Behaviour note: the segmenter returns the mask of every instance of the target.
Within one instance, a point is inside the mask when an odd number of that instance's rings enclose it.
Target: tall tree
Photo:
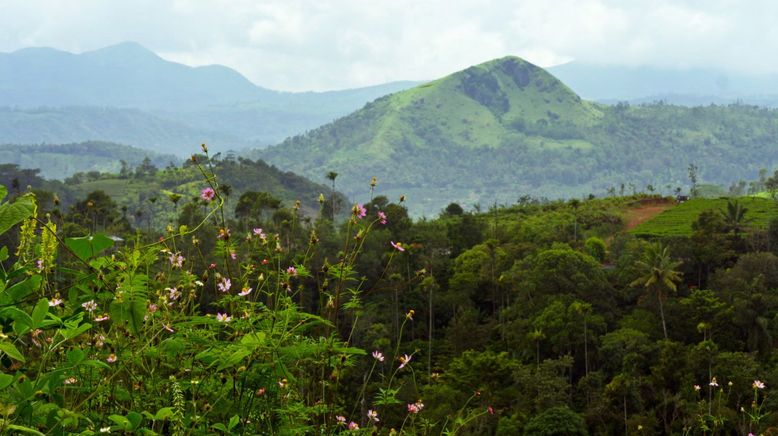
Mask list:
[[[668,247],[657,244],[650,244],[646,252],[644,259],[636,263],[640,272],[640,277],[633,281],[630,286],[642,286],[650,292],[655,293],[657,297],[659,306],[664,338],[668,338],[666,323],[663,306],[667,291],[674,292],[678,291],[676,283],[681,281],[681,273],[676,270],[682,262],[673,260],[670,256]]]

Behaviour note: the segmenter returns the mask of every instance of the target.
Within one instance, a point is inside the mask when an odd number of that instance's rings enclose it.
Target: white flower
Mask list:
[[[762,381],[758,380],[754,380],[753,385],[752,385],[754,389],[763,389],[765,388],[765,384]]]
[[[253,290],[252,288],[248,288],[244,287],[241,292],[238,293],[239,296],[246,296],[250,294]]]
[[[374,421],[374,422],[378,422],[381,420],[379,420],[377,411],[375,411],[371,409],[369,409],[367,413],[367,415],[368,419]]]
[[[94,300],[89,300],[89,301],[82,303],[82,306],[86,311],[91,312],[95,311],[97,309],[97,305]]]

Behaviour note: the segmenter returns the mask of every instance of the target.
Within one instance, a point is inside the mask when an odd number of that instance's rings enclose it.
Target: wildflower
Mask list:
[[[381,420],[379,420],[377,411],[375,411],[371,409],[370,408],[367,412],[367,416],[368,420],[370,420],[374,422],[378,422]]]
[[[409,320],[413,320],[413,316],[415,315],[415,311],[412,309],[411,308],[407,314],[406,313],[406,318]]]
[[[341,415],[337,415],[336,417],[336,421],[337,419],[339,425],[345,425],[346,423],[346,419],[345,417]]]
[[[116,362],[117,358],[115,354],[111,353],[106,359],[106,360],[108,363],[112,363]]]
[[[216,317],[217,321],[222,322],[230,322],[232,318],[225,313],[217,313]]]
[[[266,390],[263,386],[256,391],[256,396],[263,396],[265,394]]]
[[[372,356],[372,357],[380,362],[383,362],[385,358],[384,359],[384,355],[381,352],[376,350],[377,351],[373,351]]]
[[[403,247],[401,242],[399,242],[395,243],[394,241],[390,241],[391,246],[395,248],[397,250],[401,252],[405,252],[405,248]]]
[[[717,381],[716,377],[713,377],[709,384],[712,387],[717,387],[720,385],[717,382]]]
[[[43,260],[40,259],[36,261],[36,267],[38,270],[39,271],[43,271],[44,269],[44,264]]]
[[[219,283],[217,285],[218,290],[223,293],[228,292],[231,287],[231,281],[229,278],[223,277]]]
[[[231,251],[230,252],[230,256],[232,260],[236,260],[237,258],[237,253],[233,250]]]
[[[754,380],[753,384],[752,385],[754,389],[760,389],[760,390],[765,388],[765,384],[761,381],[759,380]]]
[[[413,414],[417,414],[421,411],[423,407],[423,403],[419,402],[415,402],[417,403],[411,403],[407,404],[407,409],[409,413]]]
[[[217,238],[221,240],[228,240],[230,237],[231,232],[230,229],[226,228],[220,228],[218,233]]]
[[[147,309],[149,313],[153,314],[154,313],[158,310],[158,306],[157,305],[152,303],[153,304],[149,304]]]
[[[217,268],[217,264],[215,263],[211,263],[210,265],[209,263],[208,269],[215,269]]]
[[[257,235],[261,240],[266,241],[267,237],[268,236],[264,233],[262,228],[255,228],[253,229],[253,233],[256,237]]]
[[[400,362],[399,368],[397,369],[401,369],[403,368],[411,361],[412,357],[412,356],[405,354],[399,358]]]
[[[183,256],[178,253],[171,253],[169,257],[169,260],[173,268],[181,268],[185,259]]]
[[[365,217],[367,213],[367,211],[363,204],[359,203],[356,203],[352,209],[352,214],[359,219],[361,219]]]
[[[248,287],[249,288],[246,287],[242,288],[241,292],[238,293],[239,296],[246,296],[250,294],[253,290],[252,288]]]
[[[71,377],[66,379],[62,382],[67,385],[78,383],[77,382],[78,380],[74,377]]]
[[[387,224],[387,218],[386,214],[382,211],[378,211],[377,215],[379,220],[380,224],[385,225]]]
[[[279,387],[283,389],[287,387],[288,385],[288,380],[285,378],[278,382]]]
[[[200,198],[205,201],[207,202],[211,202],[214,198],[215,197],[215,193],[214,189],[210,187],[205,187],[207,188],[202,189],[200,193]]]
[[[269,262],[269,260],[265,258],[263,258],[261,262],[262,265],[267,265]]]
[[[95,319],[96,322],[100,322],[105,321],[110,319],[110,318],[108,314],[103,314],[103,315],[96,318]]]
[[[62,300],[58,298],[55,298],[48,302],[50,307],[55,307],[61,305],[63,301]]]
[[[174,330],[169,324],[165,324],[163,323],[162,325],[164,329],[173,334]]]
[[[204,283],[202,281],[198,280],[197,279],[194,283],[195,285],[200,287],[204,286]]]
[[[297,276],[298,273],[295,267],[293,266],[289,266],[286,271],[288,275],[292,276]]]
[[[487,412],[491,415],[494,415],[494,408],[492,406],[488,406],[487,408]]]
[[[693,387],[695,391],[700,391],[701,389],[700,385],[696,385],[696,383]]]
[[[105,336],[101,334],[95,336],[95,346],[98,348],[102,348],[104,344],[105,338]]]
[[[174,301],[178,299],[181,296],[181,292],[175,288],[167,288],[165,289],[169,292],[168,296],[169,300]]]
[[[97,305],[94,300],[89,300],[89,301],[82,303],[82,306],[86,311],[91,312],[95,311],[97,309]]]
[[[359,425],[355,422],[351,421],[350,423],[349,421],[348,428],[350,430],[357,430],[359,429]]]
[[[101,433],[110,433],[111,429],[111,427],[101,427],[99,431]]]

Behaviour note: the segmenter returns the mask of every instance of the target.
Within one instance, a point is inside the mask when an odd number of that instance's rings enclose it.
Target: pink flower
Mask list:
[[[395,243],[394,241],[390,241],[391,246],[395,248],[397,250],[401,252],[405,252],[405,248],[403,247],[401,242],[399,242]]]
[[[106,360],[108,363],[112,363],[116,362],[117,358],[115,354],[111,353],[106,359]]]
[[[253,229],[253,233],[256,237],[257,236],[264,241],[267,239],[267,235],[264,233],[262,228],[255,228]]]
[[[217,239],[224,240],[228,240],[230,237],[231,233],[230,229],[226,228],[220,228],[217,237]]]
[[[359,203],[353,207],[352,211],[353,215],[357,217],[359,219],[361,219],[365,217],[367,213],[367,211],[363,204]]]
[[[382,211],[378,211],[377,215],[379,220],[380,224],[385,225],[387,224],[387,218],[386,214]]]
[[[289,266],[286,271],[289,276],[297,276],[298,273],[295,267],[293,266]]]
[[[403,368],[412,360],[412,356],[405,354],[399,358],[400,362],[398,369],[402,369]]]
[[[153,304],[149,304],[148,308],[148,312],[153,314],[154,313],[158,310],[158,306],[157,305],[152,303]]]
[[[384,359],[384,355],[381,352],[376,350],[372,352],[372,357],[377,360],[381,362],[383,362],[385,358]]]
[[[375,411],[371,409],[370,408],[367,412],[367,416],[368,420],[370,420],[374,422],[378,422],[381,420],[379,420],[377,411]]]
[[[43,271],[44,267],[44,263],[42,259],[41,261],[40,259],[36,261],[36,267],[38,270],[39,271]]]
[[[61,305],[63,301],[62,300],[58,298],[55,298],[48,302],[50,307],[55,307]]]
[[[95,318],[96,323],[97,322],[100,322],[105,321],[110,319],[109,315],[105,314],[102,314],[104,315]]]
[[[203,189],[202,189],[200,194],[200,198],[206,202],[210,202],[214,199],[215,195],[215,191],[211,187],[207,187]]]
[[[89,312],[94,312],[97,308],[97,304],[93,301],[95,300],[89,300],[89,301],[82,303],[82,306],[85,310]]]
[[[218,290],[223,293],[228,292],[231,287],[231,281],[229,278],[223,277],[219,283],[217,285]]]
[[[336,417],[336,421],[337,419],[339,425],[345,425],[346,423],[346,419],[345,417],[341,415],[337,415]]]
[[[239,296],[246,296],[250,294],[253,290],[254,289],[250,288],[244,287],[241,292],[238,293]]]
[[[185,259],[183,256],[178,253],[173,253],[169,256],[169,260],[173,268],[181,268]]]
[[[758,380],[754,380],[753,385],[752,385],[754,389],[763,389],[765,388],[765,384],[762,381]]]
[[[237,258],[237,253],[234,251],[230,251],[230,256],[232,260],[236,260]]]
[[[418,413],[424,408],[424,405],[420,400],[415,403],[407,405],[407,409],[409,413],[413,414],[417,414]]]
[[[173,334],[174,330],[169,324],[165,324],[163,323],[162,325],[164,329]]]
[[[225,322],[230,322],[232,318],[225,313],[217,313],[216,317],[217,321],[227,323]]]
[[[348,428],[350,430],[357,430],[359,429],[359,425],[355,422],[351,421],[350,423],[349,421]]]
[[[488,406],[487,408],[487,412],[492,415],[494,415],[494,410],[492,406]]]
[[[176,289],[178,288],[167,288],[165,289],[169,292],[168,297],[169,300],[174,301],[178,299],[181,295],[181,292]]]

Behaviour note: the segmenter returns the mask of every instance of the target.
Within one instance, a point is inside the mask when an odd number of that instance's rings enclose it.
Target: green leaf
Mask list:
[[[239,423],[239,416],[237,415],[235,415],[231,417],[228,425],[228,430],[232,431],[231,430]]]
[[[74,338],[80,335],[90,329],[93,326],[87,322],[76,327],[69,327],[65,329],[60,329],[59,332],[63,337],[64,339],[69,340]]]
[[[213,428],[220,431],[224,433],[228,433],[229,431],[225,425],[221,423],[215,423],[217,424],[213,424],[212,427]]]
[[[82,366],[88,366],[96,368],[106,369],[110,369],[110,367],[107,363],[97,360],[86,360],[82,362],[81,363]]]
[[[14,375],[8,374],[0,373],[0,390],[4,389],[11,385],[15,379]]]
[[[78,364],[82,362],[85,357],[85,352],[80,349],[74,348],[67,353],[67,359],[69,363],[73,366],[77,366]]]
[[[13,344],[9,342],[0,342],[0,351],[5,352],[9,357],[21,362],[25,362],[25,358]]]
[[[33,310],[31,317],[33,323],[32,328],[35,329],[40,328],[49,310],[49,303],[47,299],[43,298],[44,299],[40,299]]]
[[[110,304],[109,310],[114,323],[121,323],[125,324],[129,331],[136,335],[139,334],[143,326],[147,308],[145,301],[141,300],[135,300],[119,302],[115,300]]]
[[[0,262],[3,262],[9,258],[9,254],[8,249],[6,246],[2,246],[4,247],[0,248]]]
[[[45,436],[44,434],[34,429],[24,426],[13,424],[9,424],[4,427],[8,429],[9,430],[11,430],[22,433],[31,434],[38,436]]]
[[[135,430],[139,427],[143,420],[143,416],[139,413],[137,412],[131,411],[126,416],[131,425],[130,429],[128,430]]]
[[[34,196],[26,195],[17,199],[12,203],[3,203],[0,207],[0,235],[6,232],[12,227],[33,215],[36,207]]]
[[[153,419],[156,421],[165,420],[174,416],[175,413],[172,407],[166,407],[158,410]]]
[[[85,261],[96,256],[101,252],[113,246],[115,241],[102,234],[90,235],[91,236],[68,238],[64,240],[65,244],[76,256]]]
[[[7,288],[0,298],[0,304],[7,305],[17,303],[32,293],[39,288],[42,278],[40,275],[35,275],[31,277],[13,285],[9,288]]]

